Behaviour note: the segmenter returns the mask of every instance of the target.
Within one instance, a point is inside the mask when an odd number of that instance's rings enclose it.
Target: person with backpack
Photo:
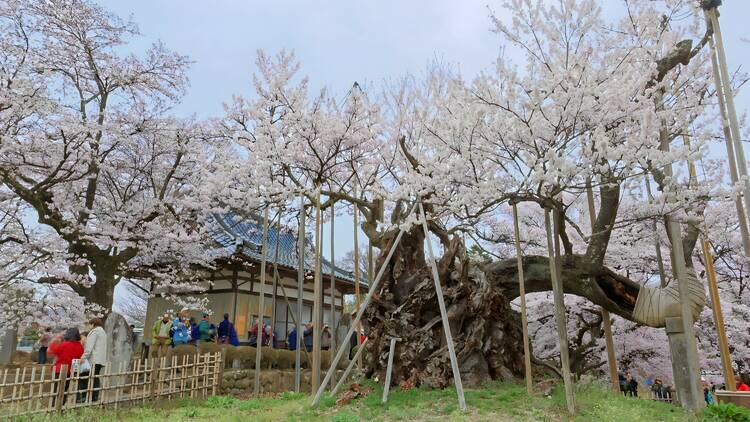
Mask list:
[[[185,345],[190,343],[191,339],[191,328],[190,323],[188,318],[184,318],[178,322],[175,327],[173,323],[173,329],[172,342],[175,348],[180,345]]]
[[[236,330],[234,326],[229,320],[229,314],[225,312],[222,322],[220,322],[217,331],[217,342],[220,344],[230,344],[234,346],[239,346],[239,341],[237,335]]]

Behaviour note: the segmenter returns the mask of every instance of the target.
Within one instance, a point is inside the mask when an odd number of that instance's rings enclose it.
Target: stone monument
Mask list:
[[[129,325],[122,315],[112,312],[106,319],[104,327],[107,337],[107,353],[108,361],[111,366],[111,371],[115,372],[120,371],[121,365],[126,371],[130,363],[133,351],[132,349]]]
[[[6,364],[11,362],[14,352],[15,354],[17,343],[17,328],[7,328],[2,331],[2,336],[0,336],[0,364]]]

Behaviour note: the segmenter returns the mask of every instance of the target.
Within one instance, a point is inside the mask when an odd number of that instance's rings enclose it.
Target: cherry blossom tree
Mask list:
[[[67,270],[38,275],[37,281],[68,285],[81,297],[105,310],[111,309],[117,277],[136,269],[142,277],[156,272],[163,281],[173,274],[170,263],[187,262],[200,256],[200,231],[193,228],[198,215],[191,195],[205,157],[200,124],[167,117],[168,108],[184,93],[189,60],[156,43],[140,56],[122,53],[122,46],[139,33],[134,23],[121,20],[94,3],[83,0],[5,0],[0,3],[0,145],[0,187],[25,205],[30,215],[48,236],[39,249],[45,252],[48,245],[64,245],[56,253]]]
[[[430,275],[423,248],[425,239],[441,245],[438,270],[444,289],[464,382],[477,383],[490,378],[509,378],[522,372],[520,327],[509,301],[518,296],[516,261],[504,244],[511,240],[507,203],[520,202],[538,223],[539,206],[552,211],[561,248],[562,279],[565,290],[628,319],[638,319],[637,298],[644,288],[639,277],[653,275],[650,263],[628,253],[628,259],[616,256],[638,240],[633,225],[639,222],[662,224],[665,214],[683,223],[684,239],[663,239],[683,242],[689,266],[700,231],[699,221],[710,197],[721,193],[721,184],[710,178],[701,184],[665,172],[665,166],[701,158],[715,128],[707,123],[713,118],[711,83],[705,45],[711,30],[703,25],[699,11],[683,3],[627,1],[624,15],[606,19],[595,0],[555,2],[505,1],[507,22],[494,14],[493,28],[505,41],[505,47],[519,49],[523,58],[520,66],[502,55],[495,66],[468,83],[446,65],[434,65],[423,80],[409,76],[389,85],[381,95],[357,86],[339,100],[324,91],[312,97],[292,55],[282,52],[275,59],[260,53],[253,101],[237,98],[227,107],[226,136],[233,136],[254,165],[252,182],[282,199],[303,193],[312,201],[320,189],[327,207],[338,200],[356,205],[363,215],[362,229],[377,249],[396,252],[384,271],[383,283],[366,311],[365,326],[370,334],[368,375],[382,374],[388,335],[405,339],[394,364],[395,382],[446,386],[451,376]],[[538,225],[523,253],[528,293],[551,290],[542,225]],[[622,201],[623,195],[646,175],[653,176],[657,191],[654,201],[639,205]],[[593,180],[597,210],[593,227],[586,224],[585,188],[587,180]],[[476,238],[478,247],[497,257],[489,261],[472,260],[463,240],[467,236]],[[411,209],[417,199],[424,202],[431,239],[426,239]],[[693,310],[699,314],[706,297],[698,296]],[[679,142],[691,135],[690,148]],[[405,231],[400,243],[395,245],[398,231]],[[382,253],[376,267],[386,265]]]

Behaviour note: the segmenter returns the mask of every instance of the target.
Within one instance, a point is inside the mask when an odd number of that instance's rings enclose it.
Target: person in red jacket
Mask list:
[[[48,352],[56,357],[54,367],[55,372],[59,378],[63,364],[67,366],[67,374],[70,374],[71,367],[73,359],[80,359],[84,352],[84,349],[81,343],[81,336],[78,328],[70,328],[63,334],[56,337],[49,346]],[[67,391],[69,384],[69,379],[65,384],[65,390]],[[57,388],[57,382],[54,387]],[[65,395],[63,401],[65,404]],[[54,396],[53,398],[53,406],[54,404]]]
[[[738,391],[750,391],[750,387],[741,380],[737,380],[736,389]]]

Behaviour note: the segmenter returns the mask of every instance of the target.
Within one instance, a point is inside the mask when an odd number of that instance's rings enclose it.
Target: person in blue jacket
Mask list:
[[[194,344],[197,344],[199,339],[200,339],[200,334],[199,327],[196,322],[194,317],[190,317],[189,321],[190,323],[190,342]]]
[[[239,341],[235,327],[234,328],[233,323],[230,327],[229,338],[229,343],[233,346],[239,346]]]
[[[174,327],[173,342],[174,346],[178,346],[184,344],[188,344],[191,340],[191,328],[190,324],[189,319],[186,318],[179,321],[176,327]]]
[[[234,346],[238,346],[239,342],[236,330],[233,324],[229,320],[229,314],[225,312],[224,319],[219,324],[217,331],[217,337],[218,343],[223,344],[230,344]]]
[[[288,340],[288,349],[293,351],[296,350],[297,346],[297,334],[296,327],[292,329],[292,330],[288,335],[287,342]]]

